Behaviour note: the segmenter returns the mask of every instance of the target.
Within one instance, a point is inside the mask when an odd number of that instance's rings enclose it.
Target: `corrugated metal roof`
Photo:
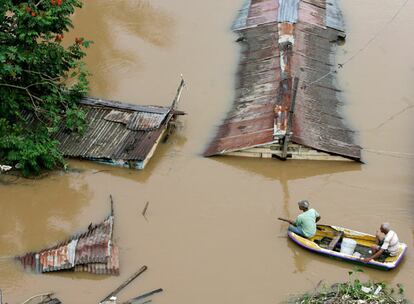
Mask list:
[[[298,19],[298,7],[300,0],[279,0],[278,21],[279,22],[283,22],[296,23]]]
[[[117,110],[112,110],[103,118],[108,121],[122,123],[126,125],[128,124],[131,119],[132,113],[130,112],[121,111]]]
[[[89,99],[81,103],[86,115],[87,128],[84,134],[80,134],[69,132],[63,126],[57,134],[56,138],[60,143],[59,147],[63,154],[68,157],[76,157],[94,159],[130,160],[137,161],[145,160],[160,135],[167,125],[172,116],[169,107],[162,108],[158,107],[147,107],[123,104],[106,101],[93,102]]]
[[[255,27],[259,25],[263,25],[269,23],[276,22],[277,20],[278,0],[251,0],[250,6],[247,19],[245,22],[245,28]],[[242,28],[237,28],[240,29]]]
[[[322,28],[325,29],[326,11],[326,9],[314,4],[310,2],[305,2],[301,1],[299,4],[299,13],[298,22],[301,23],[307,23],[315,27],[317,26]]]
[[[278,28],[271,24],[267,24],[262,26],[243,30],[243,36],[245,39],[238,71],[238,82],[234,104],[226,119],[220,127],[217,136],[211,143],[204,155],[210,155],[232,151],[245,147],[249,147],[259,145],[273,140],[273,123],[274,117],[273,110],[277,94],[279,77],[280,63],[278,52]]]
[[[113,274],[115,275],[119,273],[119,257],[118,248],[112,243],[113,225],[113,216],[109,216],[106,220],[97,225],[88,227],[88,231],[79,235],[74,236],[68,240],[60,244],[50,248],[44,249],[38,252],[31,252],[17,258],[22,263],[25,268],[29,268],[39,273],[52,272],[62,270],[84,271],[97,274]]]
[[[309,0],[297,1],[279,0],[278,23],[256,23],[257,27],[240,29],[238,33],[243,37],[243,48],[238,71],[238,82],[236,86],[236,96],[233,107],[219,128],[217,133],[205,152],[206,156],[241,150],[272,143],[276,140],[273,136],[275,115],[274,110],[278,104],[284,109],[290,109],[293,95],[292,78],[299,77],[300,81],[292,122],[292,142],[322,151],[354,159],[359,160],[361,147],[354,143],[354,135],[342,118],[341,109],[343,104],[338,97],[340,92],[336,86],[335,73],[330,73],[335,66],[334,57],[336,45],[333,43],[342,33],[332,28],[326,28],[328,9],[329,5],[323,0]],[[267,14],[260,1],[252,1],[249,16],[254,15],[256,20],[266,20],[261,17]]]
[[[232,29],[235,30],[246,27],[249,10],[250,10],[251,0],[244,0],[242,7],[239,11],[237,16],[233,24]]]
[[[120,123],[125,124],[127,129],[135,131],[148,131],[153,130],[160,127],[167,115],[167,113],[163,114],[156,113],[138,112],[128,112],[115,110],[111,110],[104,118],[106,120],[112,122],[116,122]]]
[[[327,1],[326,6],[326,26],[335,29],[339,31],[345,32],[345,27],[343,15],[340,8],[339,1],[340,0],[325,0]]]
[[[335,67],[332,61],[336,46],[331,41],[335,40],[338,34],[336,30],[330,29],[323,30],[303,24],[298,24],[296,31],[296,43],[294,47],[294,58],[291,60],[296,63],[297,69],[301,68],[300,77],[301,82],[299,86],[300,88],[297,95],[293,123],[293,134],[292,141],[319,150],[349,157],[355,159],[360,159],[360,147],[354,143],[354,133],[347,125],[342,116],[341,109],[343,105],[339,97],[340,92],[335,85],[335,73],[329,74]],[[322,79],[308,87],[307,84],[317,79]],[[300,72],[296,70],[296,75]]]
[[[127,125],[127,128],[131,130],[138,131],[140,130],[145,131],[153,130],[160,127],[165,118],[166,118],[167,114],[148,113],[142,112],[134,112],[130,120]]]
[[[120,101],[104,100],[95,98],[87,97],[80,101],[81,104],[85,105],[101,107],[105,107],[109,108],[126,110],[130,111],[134,111],[152,113],[166,114],[170,111],[170,107],[152,106],[147,106],[118,102]]]

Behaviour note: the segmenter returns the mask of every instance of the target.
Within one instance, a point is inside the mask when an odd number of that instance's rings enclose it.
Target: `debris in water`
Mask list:
[[[87,272],[95,274],[112,275],[119,275],[119,255],[117,246],[113,243],[113,237],[114,217],[112,195],[111,197],[111,214],[101,223],[94,225],[90,224],[86,232],[76,235],[65,241],[55,246],[36,252],[29,252],[22,256],[17,256],[16,259],[19,260],[26,269],[28,268],[38,273],[42,273],[65,270],[71,270],[77,272]]]
[[[148,208],[149,204],[149,201],[147,201],[145,206],[142,212],[142,214],[144,217],[145,219],[146,217],[146,212]]]
[[[98,303],[102,304],[107,303],[108,300],[111,301],[115,299],[116,301],[116,295],[123,289],[148,269],[148,267],[144,265],[136,272],[124,282],[113,291],[109,294],[102,300]]]

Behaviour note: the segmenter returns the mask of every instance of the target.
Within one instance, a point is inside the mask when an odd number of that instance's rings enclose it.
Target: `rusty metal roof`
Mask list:
[[[335,155],[339,155],[359,161],[361,147],[355,144],[353,131],[349,128],[343,118],[341,111],[343,104],[339,97],[340,91],[336,85],[336,80],[334,56],[336,48],[335,42],[339,36],[345,36],[331,20],[333,8],[338,8],[336,0],[304,0],[299,2],[283,0],[251,0],[247,18],[245,12],[239,14],[236,31],[241,37],[242,49],[237,75],[236,95],[233,106],[204,153],[205,157],[275,143],[274,132],[275,109],[279,106],[285,109],[290,109],[292,102],[292,80],[294,76],[300,79],[292,121],[292,142]]]
[[[44,249],[38,252],[31,252],[15,258],[22,263],[25,268],[29,268],[38,273],[52,272],[56,271],[65,270],[82,271],[97,274],[110,274],[117,275],[119,272],[119,257],[118,248],[112,243],[113,227],[114,219],[112,215],[101,223],[88,227],[88,231],[72,237],[66,241],[50,248]]]
[[[279,0],[278,21],[279,22],[283,22],[296,23],[298,19],[298,5],[300,1],[301,0]]]
[[[217,135],[204,154],[209,155],[218,154],[267,143],[273,140],[273,122],[274,118],[273,109],[278,90],[280,64],[278,48],[278,28],[271,24],[267,24],[259,27],[254,27],[243,30],[243,37],[247,40],[243,47],[237,75],[238,75],[238,84],[236,90],[236,96],[235,103],[220,127]]]
[[[337,0],[326,0],[326,26],[340,31],[345,31],[345,28],[343,16],[339,5],[339,1]]]
[[[251,0],[244,0],[243,4],[241,9],[239,10],[238,15],[232,27],[233,30],[236,30],[240,28],[244,28],[246,25],[249,12],[251,3]]]
[[[59,147],[63,154],[68,157],[76,157],[93,159],[132,160],[144,160],[151,150],[162,132],[166,127],[172,116],[171,107],[142,106],[126,104],[110,101],[89,98],[81,101],[81,106],[86,114],[87,129],[83,135],[69,132],[63,126],[57,134],[56,138],[60,143]]]

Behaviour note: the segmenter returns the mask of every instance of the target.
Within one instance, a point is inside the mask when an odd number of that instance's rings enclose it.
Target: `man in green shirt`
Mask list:
[[[309,202],[305,200],[302,200],[298,202],[299,209],[304,212],[301,214],[293,221],[287,219],[279,218],[279,219],[290,223],[288,230],[306,238],[310,238],[314,236],[316,232],[316,224],[321,218],[318,212],[314,209],[309,209]]]

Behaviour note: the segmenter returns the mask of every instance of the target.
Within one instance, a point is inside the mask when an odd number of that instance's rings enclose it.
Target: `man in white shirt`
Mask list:
[[[399,240],[397,234],[391,228],[389,223],[383,223],[380,228],[380,232],[377,232],[376,237],[376,241],[377,245],[373,246],[372,249],[374,254],[370,257],[362,259],[364,262],[368,262],[373,259],[376,259],[382,255],[389,256],[394,256],[398,255],[399,249]]]

